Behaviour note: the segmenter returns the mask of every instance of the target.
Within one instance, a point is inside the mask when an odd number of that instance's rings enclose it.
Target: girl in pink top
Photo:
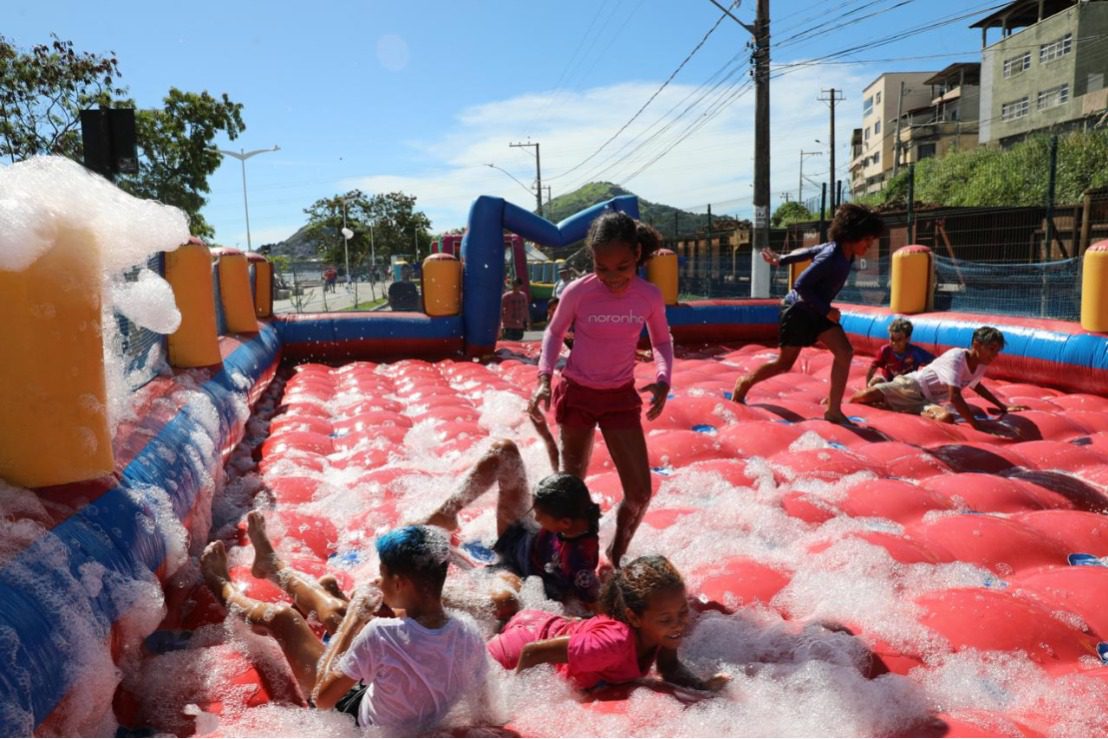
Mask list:
[[[678,660],[677,652],[688,625],[689,608],[682,578],[669,561],[660,556],[640,557],[615,573],[605,585],[601,597],[601,606],[606,614],[586,619],[570,619],[542,611],[528,610],[519,612],[507,624],[501,633],[488,642],[488,652],[505,668],[521,671],[540,664],[554,664],[559,672],[582,690],[613,684],[631,682],[647,675],[656,663],[662,678],[677,685],[703,690],[719,690],[730,679],[721,673],[706,681],[696,677]]]
[[[531,399],[530,411],[533,415],[553,402],[561,440],[561,471],[585,479],[592,450],[595,428],[599,426],[624,488],[624,497],[617,511],[616,533],[606,552],[612,565],[617,567],[646,510],[651,494],[647,449],[641,422],[641,391],[652,394],[647,419],[655,419],[662,411],[669,391],[673,350],[660,289],[637,276],[637,269],[660,244],[659,232],[622,213],[610,212],[592,222],[586,241],[592,252],[595,272],[568,285],[544,334],[537,387]],[[648,330],[657,368],[656,381],[636,390],[634,380],[636,349],[644,325]],[[558,386],[551,393],[551,381],[564,336],[572,325],[576,337]]]

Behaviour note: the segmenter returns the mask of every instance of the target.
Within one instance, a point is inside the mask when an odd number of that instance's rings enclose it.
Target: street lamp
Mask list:
[[[242,166],[243,195],[248,247],[248,251],[252,251],[252,247],[250,231],[245,168],[245,161],[250,158],[259,154],[270,152],[279,151],[280,147],[276,145],[270,149],[259,149],[246,152],[244,149],[237,152],[231,150],[217,149],[220,154],[238,159]]]
[[[349,257],[349,240],[354,236],[354,232],[347,227],[347,198],[342,198],[343,216],[343,226],[341,230],[341,234],[344,240],[344,253],[346,277],[346,288],[348,292],[351,291],[351,276]],[[355,306],[357,303],[357,288],[355,282],[353,287],[355,299]]]
[[[526,185],[521,181],[509,172],[491,163],[487,163],[486,166],[500,171],[508,176],[523,188],[530,195],[534,195],[534,190]]]

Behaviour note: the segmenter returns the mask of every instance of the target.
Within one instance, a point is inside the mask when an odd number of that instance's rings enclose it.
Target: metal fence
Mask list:
[[[136,389],[146,384],[160,372],[167,356],[168,340],[166,336],[136,325],[117,311],[114,315],[119,342],[118,348],[123,361],[128,382]],[[140,271],[145,268],[164,276],[164,253],[158,252],[149,258],[145,265],[137,265],[123,275],[124,279],[130,282],[137,281]],[[152,350],[161,361],[153,361]]]

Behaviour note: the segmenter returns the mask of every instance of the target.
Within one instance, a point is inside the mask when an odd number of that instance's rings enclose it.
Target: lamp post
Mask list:
[[[530,195],[534,195],[534,190],[533,190],[509,172],[506,170],[492,163],[487,163],[486,166],[497,170],[508,176],[514,181]]]
[[[260,149],[249,151],[241,150],[237,152],[231,150],[217,149],[220,154],[238,159],[241,163],[242,169],[243,195],[248,247],[248,251],[252,251],[252,247],[250,231],[249,217],[245,168],[245,161],[250,158],[259,154],[270,152],[279,151],[280,147],[277,145],[269,149]]]
[[[343,211],[343,226],[341,230],[341,234],[344,240],[344,254],[346,277],[346,289],[350,293],[352,277],[350,269],[349,254],[349,241],[355,233],[347,227],[347,201],[344,197],[342,201]],[[354,293],[355,305],[357,304],[357,295],[356,282],[353,288]]]

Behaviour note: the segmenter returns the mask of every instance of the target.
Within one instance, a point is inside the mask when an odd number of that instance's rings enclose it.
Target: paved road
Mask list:
[[[355,303],[355,286],[358,303],[367,303],[375,297],[380,298],[384,296],[388,283],[377,282],[372,285],[368,282],[359,282],[355,285],[337,284],[334,292],[324,292],[322,286],[305,288],[301,297],[300,312],[331,312],[349,310]],[[294,313],[298,310],[291,299],[274,300],[274,313]]]

